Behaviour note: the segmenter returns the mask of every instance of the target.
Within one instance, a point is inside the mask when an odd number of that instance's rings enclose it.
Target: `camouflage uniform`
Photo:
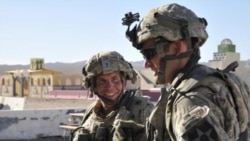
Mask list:
[[[85,133],[87,133],[91,135],[92,141],[95,137],[96,140],[98,138],[96,134],[98,134],[96,133],[103,134],[99,132],[101,127],[101,129],[107,129],[106,134],[100,135],[106,139],[104,140],[110,141],[112,140],[112,136],[114,129],[114,124],[115,120],[119,119],[124,120],[133,120],[136,122],[143,124],[145,123],[147,118],[150,114],[153,108],[153,106],[148,100],[148,98],[136,96],[134,96],[131,103],[127,110],[124,106],[118,107],[106,115],[102,113],[101,108],[102,110],[101,105],[98,100],[95,104],[94,102],[94,107],[90,107],[90,115],[88,115],[81,125],[85,129]],[[132,137],[128,137],[134,140],[139,140],[140,136],[134,135]],[[78,130],[81,131],[76,134],[82,134],[83,130]],[[74,141],[79,141],[77,135]],[[129,133],[127,133],[131,135],[133,134]]]
[[[202,65],[197,65],[200,58],[199,49],[206,41],[208,37],[206,30],[207,23],[206,19],[197,17],[196,14],[189,9],[176,3],[172,3],[150,10],[143,18],[140,23],[130,30],[130,26],[133,21],[138,21],[138,14],[127,13],[123,19],[123,25],[129,25],[126,34],[127,38],[131,41],[133,46],[141,52],[147,60],[151,60],[157,53],[160,59],[157,74],[157,78],[156,83],[162,85],[161,96],[150,116],[147,125],[147,133],[149,141],[171,141],[169,140],[183,141],[247,141],[250,137],[248,133],[250,129],[250,94],[249,89],[245,82],[229,71],[222,71],[210,68]],[[185,66],[175,75],[173,80],[170,85],[165,82],[165,78],[166,68],[168,60],[185,58],[190,57]],[[169,44],[179,40],[185,41],[187,47],[187,51],[178,55],[168,55],[164,52]],[[154,45],[150,48],[143,49],[143,43],[150,39],[154,39]]]
[[[162,97],[156,107],[150,116],[149,132],[150,138],[159,141],[175,140],[182,141],[201,141],[205,140],[212,141],[234,141],[239,140],[240,136],[249,131],[250,105],[249,103],[250,97],[249,89],[245,82],[244,82],[231,72],[230,74],[234,82],[235,88],[233,88],[234,94],[230,89],[229,84],[221,78],[213,74],[218,71],[202,65],[196,65],[194,69],[188,75],[178,86],[174,87],[169,86],[167,89],[167,93],[163,93]],[[159,119],[166,119],[159,124]],[[166,112],[163,115],[161,112],[162,110]]]
[[[74,138],[73,141],[111,141],[115,130],[115,123],[119,120],[130,120],[136,123],[143,124],[145,123],[152,110],[154,106],[150,101],[148,97],[140,97],[136,90],[124,90],[118,99],[113,105],[112,110],[108,112],[105,111],[100,100],[104,97],[100,97],[97,93],[97,96],[100,98],[90,106],[86,111],[84,117],[80,126],[75,130],[73,134]],[[95,77],[102,74],[115,72],[118,71],[121,73],[121,77],[125,77],[125,80],[130,80],[135,83],[136,78],[136,74],[130,64],[124,60],[122,56],[118,52],[112,51],[105,51],[97,54],[91,57],[89,61],[87,62],[83,68],[83,74],[85,75],[84,82],[84,86],[90,89],[92,93],[95,93]],[[137,140],[146,136],[143,131],[142,134],[135,134],[128,130],[126,133],[128,139]],[[106,99],[102,99],[105,101],[110,102]]]

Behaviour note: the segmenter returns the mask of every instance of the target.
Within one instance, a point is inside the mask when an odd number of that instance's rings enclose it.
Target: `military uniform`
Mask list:
[[[222,79],[217,70],[201,65],[196,65],[195,67],[178,85],[172,84],[162,93],[162,97],[157,104],[150,117],[150,121],[148,130],[149,140],[162,141],[172,140],[185,141],[232,141],[241,140],[247,141],[248,139],[247,135],[250,128],[250,105],[248,101],[250,100],[250,95],[248,86],[240,79],[235,75],[231,73],[230,74],[232,85]],[[165,119],[159,124],[160,119]],[[158,111],[165,111],[164,114]],[[216,74],[218,75],[211,75]]]
[[[135,48],[141,52],[145,59],[145,67],[150,68],[156,73],[156,83],[162,85],[162,94],[155,108],[150,116],[147,126],[148,141],[166,141],[170,140],[175,141],[247,141],[250,136],[248,138],[248,132],[250,124],[250,94],[248,86],[242,80],[232,73],[227,68],[223,71],[214,69],[198,64],[200,57],[200,48],[206,42],[208,35],[206,30],[207,22],[205,18],[198,17],[193,11],[184,6],[174,3],[170,3],[150,10],[140,21],[139,20],[139,14],[126,13],[122,25],[127,25],[126,36]],[[139,21],[138,25],[134,24],[134,28],[129,28],[135,21]],[[172,60],[180,65],[175,67]]]
[[[147,118],[150,114],[154,106],[152,103],[150,103],[148,98],[146,97],[135,96],[129,99],[129,101],[123,101],[127,98],[123,98],[129,96],[129,94],[122,94],[123,97],[111,112],[105,113],[104,114],[102,106],[100,102],[100,101],[95,102],[87,111],[85,116],[80,126],[85,128],[78,130],[75,135],[74,141],[82,141],[77,138],[79,138],[79,134],[83,134],[83,132],[84,132],[90,136],[90,140],[100,140],[111,141],[114,129],[114,124],[115,120],[121,119],[122,120],[132,120],[138,123],[144,124],[145,123]],[[128,138],[135,140],[141,136],[133,135],[133,133],[127,133]],[[121,105],[119,104],[124,103],[125,105]],[[104,137],[101,140],[100,137]],[[130,135],[131,137],[128,136]]]
[[[130,63],[125,60],[122,55],[115,51],[102,51],[92,56],[88,61],[87,61],[82,70],[84,77],[83,81],[83,85],[87,88],[89,88],[92,94],[96,94],[99,98],[99,100],[91,105],[85,113],[81,126],[72,132],[74,141],[109,141],[114,140],[111,138],[119,138],[120,134],[116,134],[115,131],[119,130],[128,139],[132,141],[140,139],[145,138],[144,125],[147,118],[152,110],[154,106],[147,97],[143,97],[137,96],[139,92],[135,90],[124,90],[126,85],[126,81],[129,80],[133,83],[135,83],[137,78],[137,74]],[[136,128],[131,127],[127,127],[121,131],[120,126],[124,121],[130,121],[130,123],[137,125]],[[105,96],[105,92],[106,93],[118,96],[114,98],[110,98],[110,96]],[[117,79],[117,72],[119,73],[120,79]],[[99,80],[100,83],[98,85],[98,77],[101,77]],[[113,74],[114,75],[108,75],[106,74]],[[105,78],[100,76],[106,76]]]

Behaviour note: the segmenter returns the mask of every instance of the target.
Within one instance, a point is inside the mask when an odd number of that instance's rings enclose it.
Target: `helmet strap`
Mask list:
[[[188,28],[188,22],[185,20],[181,20],[180,22],[182,29],[182,33],[184,37],[184,39],[186,42],[188,49],[188,50],[192,50],[191,38]]]
[[[165,57],[161,57],[158,70],[157,71],[157,78],[156,83],[159,84],[164,84],[165,82],[165,71],[166,63],[167,63],[165,59]]]
[[[158,84],[164,84],[165,82],[165,72],[167,61],[170,60],[180,59],[183,58],[188,57],[193,53],[190,51],[182,53],[178,56],[172,55],[166,55],[163,57],[161,57],[158,70],[157,73],[157,77],[158,75],[156,82]]]
[[[193,55],[190,56],[190,58],[187,63],[177,76],[174,80],[171,85],[174,87],[177,87],[181,82],[181,81],[185,79],[189,73],[195,66],[198,62],[199,58],[200,59],[199,51],[198,47],[197,49],[193,49],[196,51],[193,51]]]
[[[199,48],[195,46],[193,47],[192,48],[191,37],[188,28],[188,22],[185,20],[181,20],[180,23],[182,27],[182,31],[184,38],[185,42],[186,40],[187,47],[189,51],[184,54],[183,52],[183,56],[185,56],[185,54],[190,56],[190,58],[187,63],[184,67],[180,72],[172,83],[171,85],[174,85],[172,86],[177,87],[180,83],[188,74],[193,68],[197,63],[200,58]]]

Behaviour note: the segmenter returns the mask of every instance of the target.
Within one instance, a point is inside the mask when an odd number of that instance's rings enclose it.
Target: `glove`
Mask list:
[[[138,141],[141,140],[145,140],[145,138],[146,136],[144,131],[145,127],[144,125],[136,122],[132,120],[123,120],[117,119],[114,123],[114,128],[113,141],[130,141],[134,140]]]

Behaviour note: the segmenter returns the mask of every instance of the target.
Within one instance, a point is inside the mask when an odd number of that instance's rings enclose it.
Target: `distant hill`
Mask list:
[[[45,63],[45,67],[46,69],[50,69],[54,70],[59,71],[66,74],[81,74],[82,68],[86,61],[77,61],[79,62],[69,63],[58,62],[54,63]],[[0,74],[3,73],[5,73],[7,71],[19,69],[29,69],[30,66],[28,65],[0,65]],[[134,61],[130,62],[133,66],[135,69],[139,70],[144,68],[144,62],[143,60],[141,61]],[[249,60],[243,61],[248,66],[250,66],[250,58]],[[199,62],[202,64],[206,65],[209,63],[203,62]]]
[[[82,68],[86,61],[78,61],[80,62],[68,63],[59,62],[53,63],[45,63],[45,67],[46,69],[50,69],[54,70],[59,71],[66,74],[81,74],[82,72]],[[7,71],[21,69],[29,69],[30,67],[30,65],[0,65],[0,74],[5,73]],[[143,68],[143,61],[133,61],[135,62],[130,62],[134,67],[135,69],[139,69]]]

